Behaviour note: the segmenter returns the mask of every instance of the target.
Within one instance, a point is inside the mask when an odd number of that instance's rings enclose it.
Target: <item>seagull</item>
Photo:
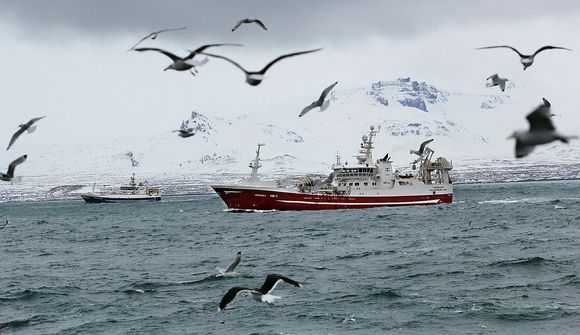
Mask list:
[[[231,31],[233,32],[234,31],[242,25],[240,24],[246,24],[255,23],[260,26],[263,30],[267,30],[266,26],[263,23],[263,22],[258,19],[248,18],[247,18],[239,21]]]
[[[12,162],[10,163],[6,174],[2,173],[0,173],[0,180],[5,181],[11,181],[14,177],[14,173],[16,166],[22,163],[27,159],[27,155],[23,155]]]
[[[418,151],[416,150],[410,150],[411,155],[412,154],[415,154],[419,156],[422,156],[424,152],[425,146],[434,140],[435,139],[432,139],[422,142]]]
[[[175,130],[172,132],[179,132],[178,136],[182,137],[183,138],[187,138],[195,135],[194,130],[193,128],[186,128],[184,129]]]
[[[161,53],[172,59],[173,63],[164,69],[164,71],[171,69],[178,71],[184,71],[189,70],[191,74],[195,76],[197,72],[193,58],[207,48],[217,46],[222,46],[226,45],[231,46],[241,46],[241,44],[230,44],[225,43],[221,44],[212,44],[204,45],[190,52],[186,57],[182,58],[175,55],[167,51],[161,49],[155,48],[138,48],[132,49],[139,52],[148,51],[156,51]]]
[[[266,65],[262,70],[258,71],[249,71],[245,70],[242,66],[230,59],[223,56],[213,54],[203,53],[202,54],[209,56],[223,59],[231,63],[240,69],[245,73],[246,77],[246,83],[252,86],[256,86],[260,84],[264,78],[265,72],[273,65],[277,62],[285,58],[315,52],[322,49],[314,49],[312,50],[304,51],[287,54],[278,57]]]
[[[231,277],[236,276],[239,274],[238,273],[234,271],[241,259],[241,252],[237,252],[237,253],[233,261],[228,267],[229,268],[225,269],[217,267],[215,268],[219,273],[215,276],[222,277]]]
[[[33,126],[36,122],[47,116],[43,116],[41,117],[33,118],[25,124],[22,124],[17,127],[21,128],[17,130],[13,135],[6,150],[9,150],[10,148],[19,137],[22,134],[26,131],[30,133],[34,132],[36,130],[36,126]]]
[[[498,74],[494,74],[492,75],[485,80],[487,80],[491,79],[491,83],[486,83],[486,87],[488,87],[499,86],[502,92],[506,90],[505,89],[506,81],[509,81],[509,79],[499,77]]]
[[[332,183],[336,175],[336,174],[333,170],[325,180],[318,181],[315,186],[315,190],[317,190],[327,185],[330,186]]]
[[[275,300],[282,298],[270,294],[275,288],[280,281],[283,281],[297,287],[302,287],[300,283],[290,278],[277,274],[269,274],[263,284],[259,289],[253,289],[241,287],[233,287],[228,290],[223,297],[219,305],[219,310],[224,310],[230,302],[231,303],[238,293],[243,292],[249,292],[250,296],[255,300],[263,302],[273,307]]]
[[[328,108],[330,101],[325,101],[326,97],[330,92],[338,83],[338,81],[332,84],[323,90],[322,94],[321,95],[318,100],[313,102],[309,105],[304,108],[299,115],[299,117],[301,117],[311,110],[317,107],[320,107],[321,112]]]
[[[510,46],[506,45],[501,45],[499,46],[492,46],[476,48],[478,50],[482,49],[501,48],[507,48],[512,50],[517,53],[520,57],[520,61],[524,68],[522,69],[524,70],[532,65],[534,61],[534,57],[539,53],[542,51],[550,49],[562,49],[570,51],[573,51],[570,49],[562,47],[550,46],[544,46],[535,51],[532,55],[526,55],[522,54],[516,49]]]
[[[536,145],[545,144],[557,140],[568,143],[570,139],[578,138],[575,136],[567,136],[557,132],[552,122],[550,110],[551,104],[544,97],[543,103],[530,113],[526,117],[530,125],[530,129],[516,131],[507,138],[516,138],[516,143],[515,152],[516,158],[521,158],[526,156],[533,151]]]
[[[171,31],[176,31],[186,29],[186,25],[182,27],[176,28],[172,28],[164,29],[157,31],[151,33],[147,35],[140,40],[132,47],[128,50],[126,51],[130,51],[132,50],[142,42],[147,39],[150,38],[153,40],[155,40],[160,33]]]

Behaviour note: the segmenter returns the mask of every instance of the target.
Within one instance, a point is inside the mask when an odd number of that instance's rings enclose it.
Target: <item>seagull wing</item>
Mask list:
[[[129,51],[133,49],[137,46],[142,42],[147,39],[151,37],[164,32],[181,30],[186,29],[186,26],[182,27],[176,28],[172,28],[164,29],[151,33],[144,37],[140,40],[133,46],[128,50],[126,51]]]
[[[207,48],[217,46],[243,46],[240,44],[233,44],[227,43],[223,43],[221,44],[212,44],[204,45],[190,52],[190,54],[183,59],[185,60],[192,59],[196,54],[200,53],[206,49]]]
[[[314,101],[316,102],[313,102],[309,105],[304,108],[299,115],[299,117],[301,117],[307,113],[311,110],[319,106],[320,106],[318,102],[319,101]]]
[[[248,73],[248,71],[246,70],[240,65],[236,62],[226,57],[214,54],[204,53],[200,53],[211,57],[213,57],[223,59],[231,63],[246,73]]]
[[[519,140],[516,139],[516,143],[515,152],[516,158],[521,158],[526,156],[534,150],[535,146],[530,146],[522,144]]]
[[[167,51],[161,49],[155,48],[136,48],[132,50],[141,52],[146,51],[156,51],[161,53],[172,59],[175,62],[183,59]]]
[[[15,160],[11,163],[10,164],[8,168],[7,174],[9,177],[13,177],[16,166],[22,163],[27,159],[27,155],[23,155]]]
[[[43,116],[41,117],[33,118],[29,121],[28,121],[26,125],[29,127],[31,126],[38,121],[46,117],[47,116]]]
[[[236,255],[233,261],[228,267],[225,272],[233,272],[234,270],[240,262],[241,258],[241,254],[236,254]]]
[[[153,33],[150,35],[157,34],[170,31],[175,31],[182,30],[188,28],[185,26],[177,28],[169,28],[160,30]]]
[[[283,281],[297,287],[301,287],[300,283],[288,277],[282,275],[276,274],[269,274],[263,284],[258,291],[259,292],[263,294],[266,294],[274,290],[279,281]]]
[[[240,20],[233,28],[231,31],[233,32],[234,31],[238,28],[240,27],[243,22],[243,20]]]
[[[252,22],[254,22],[259,25],[259,26],[265,30],[268,30],[261,20],[257,19],[256,19]]]
[[[325,88],[323,91],[321,95],[318,100],[321,104],[326,98],[326,97],[330,92],[338,83],[338,81]]]
[[[306,51],[297,52],[283,55],[278,57],[269,63],[260,71],[258,73],[263,75],[269,68],[277,62],[285,58],[291,57],[304,54],[315,52],[321,50],[320,47],[319,49],[315,49]]]
[[[570,51],[572,50],[567,48],[562,47],[550,46],[543,46],[533,53],[532,57],[536,55],[542,51],[550,49],[562,49]]]
[[[478,50],[484,49],[501,48],[507,48],[512,50],[517,53],[521,58],[525,57],[525,55],[523,55],[516,49],[510,46],[506,45],[502,45],[498,46],[492,46],[476,48]]]
[[[507,81],[503,80],[499,82],[500,89],[503,91],[501,92],[505,91],[506,82]]]
[[[13,135],[6,150],[9,150],[10,148],[19,137],[21,134],[25,132],[27,127],[25,126],[21,126],[23,127],[19,127],[19,128]]]
[[[419,151],[422,155],[424,152],[424,148],[425,150],[426,145],[433,141],[435,139],[432,139],[425,141],[421,143],[419,150]]]
[[[498,78],[498,74],[494,74],[492,75],[485,80],[487,80],[492,79],[493,82],[493,79],[496,79]]]
[[[228,290],[222,298],[219,305],[220,310],[222,310],[226,308],[228,304],[230,304],[234,299],[237,295],[239,293],[245,291],[255,292],[255,290],[247,288],[241,287],[233,287]]]
[[[555,129],[551,119],[550,106],[545,104],[542,104],[529,114],[526,117],[530,125],[530,131],[554,131]]]
[[[551,104],[547,99],[543,98],[543,102],[545,106],[550,107],[551,107]]]
[[[150,38],[150,37],[155,35],[155,33],[151,33],[147,35],[141,39],[134,45],[129,49],[127,51],[133,50],[136,47],[142,42],[147,39]]]

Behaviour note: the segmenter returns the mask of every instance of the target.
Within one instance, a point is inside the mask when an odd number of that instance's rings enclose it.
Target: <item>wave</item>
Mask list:
[[[541,307],[536,307],[526,308],[525,310],[498,314],[497,318],[501,320],[514,321],[527,321],[550,320],[558,319],[571,316],[576,317],[580,316],[580,306],[574,306],[559,302],[555,302]]]
[[[270,210],[266,210],[242,209],[235,209],[227,208],[229,209],[224,209],[223,212],[240,213],[272,213],[277,212],[279,211],[274,209]]]
[[[477,202],[479,204],[506,204],[521,203],[530,202],[530,200],[529,198],[526,198],[522,199],[497,199],[481,201]]]
[[[63,292],[56,293],[58,292],[39,291],[41,290],[26,289],[15,293],[9,296],[0,297],[0,301],[22,301],[31,300],[44,297],[56,295],[59,296],[65,296],[70,294]]]
[[[500,261],[490,263],[488,266],[501,266],[499,267],[506,266],[537,266],[551,263],[555,262],[538,256],[534,256],[536,257],[523,258]]]
[[[391,299],[403,297],[399,290],[390,288],[386,288],[386,289],[378,291],[372,293],[367,295],[368,297],[373,298],[389,298]]]

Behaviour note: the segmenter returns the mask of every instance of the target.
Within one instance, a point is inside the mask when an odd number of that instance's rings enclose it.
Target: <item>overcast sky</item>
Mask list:
[[[4,48],[0,58],[2,94],[0,101],[0,134],[11,134],[17,125],[33,116],[48,115],[42,125],[51,131],[38,132],[36,141],[44,144],[91,141],[135,135],[163,133],[172,130],[195,109],[210,115],[234,115],[277,106],[282,102],[299,106],[318,96],[320,89],[339,79],[342,88],[405,76],[450,90],[485,93],[484,79],[492,73],[499,72],[525,83],[527,91],[549,96],[567,106],[576,106],[580,72],[579,60],[580,1],[379,1],[164,1],[142,0],[129,1],[97,0],[10,1],[0,0],[0,42]],[[324,48],[318,53],[299,57],[278,64],[268,72],[266,80],[258,87],[248,87],[240,70],[218,60],[212,60],[195,78],[184,72],[162,71],[171,62],[165,55],[124,51],[150,31],[186,25],[188,29],[161,35],[157,40],[143,42],[144,46],[160,47],[179,54],[206,43],[228,42],[243,43],[243,47],[224,47],[213,51],[234,58],[249,69],[259,69],[279,54],[318,47]],[[551,55],[540,55],[532,68],[523,73],[516,55],[507,50],[473,51],[475,47],[507,43],[530,52],[545,44],[560,45],[574,49],[573,53],[553,51]],[[261,18],[268,27],[267,33],[254,26],[245,26],[232,33],[231,29],[238,20],[247,17]]]

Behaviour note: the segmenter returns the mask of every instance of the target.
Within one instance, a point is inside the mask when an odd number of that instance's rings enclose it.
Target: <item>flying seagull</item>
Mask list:
[[[172,131],[180,133],[177,135],[183,138],[187,138],[195,135],[194,130],[193,128],[186,128],[182,129]]]
[[[233,287],[228,290],[223,297],[219,305],[219,310],[224,310],[230,302],[231,303],[238,293],[243,292],[248,292],[251,297],[255,300],[263,302],[271,306],[274,306],[274,302],[282,297],[272,295],[270,294],[275,288],[280,281],[283,281],[297,287],[301,287],[300,283],[290,278],[277,274],[269,274],[263,284],[259,289],[253,289],[241,287]]]
[[[238,22],[231,31],[233,32],[243,24],[246,24],[255,23],[260,26],[263,30],[267,30],[266,26],[263,23],[263,22],[258,19],[248,18],[244,19],[243,19]]]
[[[17,127],[21,128],[17,130],[13,135],[6,150],[9,150],[10,148],[19,137],[21,135],[26,131],[30,133],[34,132],[36,130],[36,126],[33,126],[36,122],[47,116],[43,116],[41,117],[33,118],[25,124],[22,124]]]
[[[520,61],[524,68],[522,69],[524,70],[532,65],[534,61],[534,57],[539,53],[542,51],[550,49],[562,49],[570,51],[572,50],[567,48],[562,47],[550,46],[544,46],[535,51],[532,55],[527,55],[521,54],[518,50],[513,47],[506,45],[502,45],[498,46],[492,46],[475,48],[479,50],[483,49],[502,48],[507,48],[512,50],[517,53],[520,57]]]
[[[228,267],[229,268],[225,269],[217,267],[215,268],[218,273],[217,277],[231,277],[236,276],[239,274],[238,273],[234,271],[237,266],[240,262],[241,258],[241,252],[237,252],[237,253],[233,261]]]
[[[422,143],[421,144],[419,150],[410,150],[411,155],[412,154],[415,154],[419,156],[422,156],[424,152],[425,146],[434,140],[435,139],[431,139],[426,141],[425,141]]]
[[[190,52],[186,57],[182,58],[175,55],[167,51],[161,49],[155,48],[138,48],[132,49],[139,52],[148,51],[156,51],[161,53],[172,59],[173,63],[166,67],[164,71],[171,69],[178,71],[184,71],[189,70],[191,74],[195,76],[197,72],[193,58],[207,48],[217,46],[240,46],[240,44],[212,44],[204,45]]]
[[[10,181],[14,178],[14,174],[16,166],[22,163],[27,159],[27,155],[23,155],[15,160],[11,163],[10,163],[6,174],[2,173],[0,173],[0,180],[5,181]]]
[[[133,46],[128,50],[126,51],[130,51],[132,50],[136,47],[142,42],[147,39],[150,38],[153,40],[155,40],[160,33],[171,31],[176,31],[186,29],[186,25],[182,27],[176,28],[172,28],[164,29],[157,31],[151,33],[147,35],[140,40]]]
[[[506,90],[505,89],[506,81],[509,81],[509,79],[499,77],[498,74],[494,74],[489,77],[485,80],[490,80],[491,78],[491,82],[490,83],[486,83],[486,87],[488,87],[499,86],[502,92]]]
[[[530,113],[526,117],[530,125],[530,129],[516,131],[507,138],[516,138],[516,143],[515,152],[516,158],[522,158],[532,152],[536,145],[545,144],[557,140],[568,143],[570,139],[578,138],[575,136],[569,136],[563,135],[557,132],[552,122],[550,109],[551,105],[548,100],[543,99],[543,103]]]
[[[273,65],[277,62],[285,58],[315,52],[322,49],[313,49],[315,50],[302,51],[283,55],[278,57],[266,65],[262,70],[258,71],[247,71],[240,65],[234,61],[230,59],[223,56],[213,54],[203,53],[202,54],[209,56],[223,59],[231,63],[240,69],[245,73],[246,77],[246,83],[252,86],[256,86],[260,84],[264,78],[265,72]]]
[[[318,99],[318,100],[313,102],[309,105],[304,108],[299,115],[299,117],[301,117],[311,110],[317,107],[320,107],[321,112],[328,108],[330,101],[325,101],[325,100],[327,96],[333,88],[337,85],[338,81],[332,84],[323,90],[322,94],[321,95]]]

